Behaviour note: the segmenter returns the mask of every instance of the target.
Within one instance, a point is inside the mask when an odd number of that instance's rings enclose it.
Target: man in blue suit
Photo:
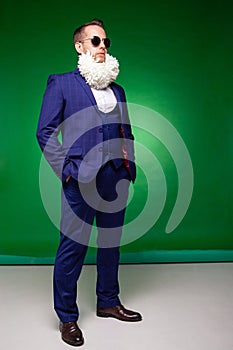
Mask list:
[[[123,88],[114,82],[119,72],[119,66],[118,61],[107,53],[111,41],[106,36],[102,20],[93,20],[76,29],[73,36],[75,48],[79,55],[78,66],[73,72],[62,74],[54,74],[49,77],[42,105],[37,131],[37,138],[43,153],[62,183],[62,208],[60,234],[60,243],[57,251],[54,268],[54,307],[60,321],[60,328],[62,339],[67,343],[77,347],[85,342],[81,331],[77,324],[79,313],[76,301],[77,297],[77,282],[79,278],[87,250],[92,225],[95,217],[98,230],[97,271],[97,282],[96,286],[97,302],[97,317],[112,317],[122,321],[139,321],[143,318],[139,313],[125,308],[120,302],[119,295],[118,269],[119,265],[119,249],[130,181],[134,182],[136,174],[134,160],[133,136],[131,130],[126,103],[126,98]],[[60,132],[62,136],[61,143],[58,138]]]

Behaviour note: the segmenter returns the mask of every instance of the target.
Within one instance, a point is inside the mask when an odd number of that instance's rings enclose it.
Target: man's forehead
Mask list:
[[[92,36],[97,35],[104,37],[106,37],[106,33],[105,33],[104,29],[99,26],[95,25],[91,25],[87,26],[84,30],[84,34],[87,36],[91,36],[90,35]]]

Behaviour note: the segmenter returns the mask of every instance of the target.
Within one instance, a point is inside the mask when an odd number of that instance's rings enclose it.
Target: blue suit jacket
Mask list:
[[[70,175],[77,180],[84,182],[90,182],[95,176],[102,163],[102,147],[98,147],[103,141],[103,133],[101,129],[102,121],[94,96],[89,86],[76,68],[73,72],[50,75],[48,79],[47,86],[43,99],[37,130],[37,138],[40,146],[46,158],[59,178],[63,181]],[[127,158],[129,161],[129,169],[132,181],[134,181],[136,176],[134,157],[133,137],[129,120],[124,89],[115,82],[110,85],[116,97],[120,111],[122,139],[122,147],[126,150]],[[122,149],[119,149],[118,155],[114,155],[115,158],[122,158]],[[60,131],[62,135],[62,140],[60,143],[58,137]]]

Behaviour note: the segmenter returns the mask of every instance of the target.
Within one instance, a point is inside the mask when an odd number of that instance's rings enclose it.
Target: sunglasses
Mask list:
[[[94,47],[98,47],[100,44],[102,40],[107,50],[110,47],[111,43],[110,39],[108,38],[101,39],[99,36],[93,36],[93,38],[89,38],[79,42],[83,42],[87,40],[91,40],[91,42]]]

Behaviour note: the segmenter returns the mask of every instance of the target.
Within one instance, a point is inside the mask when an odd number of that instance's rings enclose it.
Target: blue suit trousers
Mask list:
[[[97,302],[97,307],[113,307],[120,304],[119,295],[118,271],[120,254],[120,242],[125,213],[125,207],[127,202],[130,177],[127,170],[124,165],[117,169],[111,161],[101,168],[96,177],[91,183],[84,184],[82,189],[79,184],[75,179],[71,178],[67,183],[63,183],[62,196],[62,205],[61,224],[60,241],[56,256],[54,268],[54,308],[59,318],[63,322],[77,321],[79,314],[79,310],[77,304],[77,282],[79,278],[87,251],[92,225],[95,217],[98,230],[97,247],[97,282],[96,286]],[[121,179],[126,179],[129,181],[123,181],[120,201],[122,209],[117,211],[111,210],[104,213],[104,206],[106,202],[111,203],[119,197],[116,190],[116,185]],[[95,202],[93,207],[83,196],[83,192],[88,199],[88,196]],[[100,197],[93,198],[93,194],[96,187]]]

